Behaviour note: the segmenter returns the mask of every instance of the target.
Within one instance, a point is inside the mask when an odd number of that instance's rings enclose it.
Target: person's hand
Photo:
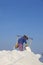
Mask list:
[[[28,47],[28,44],[26,42],[25,47]]]
[[[18,48],[19,46],[17,42],[15,45],[15,48]]]

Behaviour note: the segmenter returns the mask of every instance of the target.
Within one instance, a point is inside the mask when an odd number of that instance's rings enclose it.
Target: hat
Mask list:
[[[28,37],[26,35],[22,36],[28,40]]]

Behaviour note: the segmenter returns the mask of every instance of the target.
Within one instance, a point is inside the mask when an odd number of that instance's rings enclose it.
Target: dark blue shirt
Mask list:
[[[22,38],[18,39],[18,43],[24,44],[22,43],[27,43],[26,40],[26,38],[25,40],[22,36]]]

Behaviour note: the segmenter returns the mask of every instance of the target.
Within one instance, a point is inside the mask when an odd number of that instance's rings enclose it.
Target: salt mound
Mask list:
[[[26,47],[26,50],[22,51],[13,50],[11,51],[5,51],[7,50],[0,51],[0,65],[43,65],[43,62],[42,64],[39,60],[39,56],[38,58],[39,54],[38,56],[32,52],[30,48],[28,47]]]

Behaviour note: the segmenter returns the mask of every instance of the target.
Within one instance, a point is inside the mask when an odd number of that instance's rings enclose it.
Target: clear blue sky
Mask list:
[[[38,52],[43,50],[43,0],[0,0],[0,50],[7,49],[12,49],[12,48],[16,41],[16,35],[18,34],[22,35],[25,34],[31,37],[33,37],[33,41],[31,47],[35,52],[37,51]]]

